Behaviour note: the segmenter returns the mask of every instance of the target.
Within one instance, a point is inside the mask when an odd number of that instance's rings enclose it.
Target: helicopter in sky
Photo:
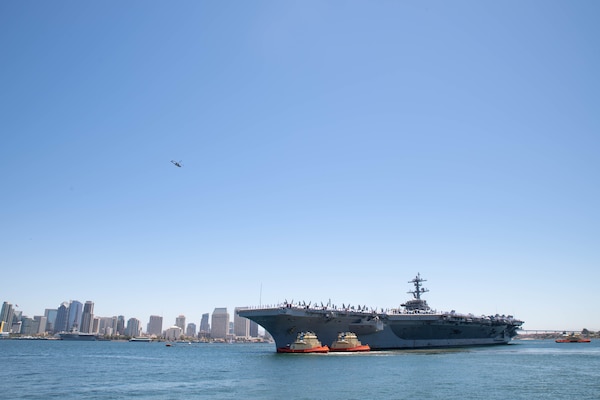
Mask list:
[[[181,168],[182,166],[182,165],[181,161],[177,162],[178,161],[171,160],[171,163],[175,165],[177,167]]]

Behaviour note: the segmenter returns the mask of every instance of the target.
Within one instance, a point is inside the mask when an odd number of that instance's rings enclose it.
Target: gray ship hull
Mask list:
[[[288,305],[279,307],[251,309],[240,309],[238,314],[259,324],[272,336],[275,341],[277,348],[286,346],[293,342],[299,332],[308,331],[314,332],[322,343],[329,345],[336,339],[339,332],[355,332],[362,344],[367,344],[374,350],[425,348],[506,344],[514,337],[522,322],[509,317],[480,317],[451,313],[421,312],[402,312],[380,313],[345,310],[329,310],[325,308],[311,308]]]
[[[80,341],[95,341],[96,339],[96,335],[92,334],[82,333],[74,333],[70,332],[68,333],[60,333],[59,336],[61,340]]]

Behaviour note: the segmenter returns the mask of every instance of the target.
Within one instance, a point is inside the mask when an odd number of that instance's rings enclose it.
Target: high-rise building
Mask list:
[[[45,329],[48,332],[54,332],[55,328],[55,324],[57,315],[57,309],[45,309],[44,317],[45,315],[47,322]]]
[[[31,330],[35,331],[31,334],[36,334],[40,335],[45,333],[46,331],[47,321],[47,317],[43,316],[34,316],[33,321],[34,319],[34,329]]]
[[[186,326],[185,324],[186,322],[186,317],[183,315],[179,315],[176,319],[175,326],[179,326],[184,332]]]
[[[163,317],[161,316],[151,315],[149,319],[149,321],[147,325],[147,334],[152,335],[158,336],[158,337],[162,336]]]
[[[254,321],[250,321],[250,337],[256,338],[259,336],[258,331],[258,324]]]
[[[211,324],[211,337],[217,339],[226,339],[229,329],[229,315],[226,308],[215,308],[212,315]]]
[[[93,333],[93,323],[94,317],[93,313],[94,303],[91,301],[86,301],[85,306],[84,304],[83,311],[81,321],[81,325],[79,329],[82,333]]]
[[[14,311],[12,304],[5,301],[2,306],[0,313],[0,332],[10,332],[12,327]]]
[[[187,325],[186,332],[186,336],[191,337],[195,337],[196,335],[196,330],[197,328],[195,323],[190,323]]]
[[[76,300],[70,302],[68,309],[68,323],[67,330],[79,329],[80,328],[82,312],[83,304]]]
[[[246,337],[244,338],[250,337],[250,320],[246,318],[239,316],[238,313],[239,308],[234,308],[234,335],[237,337]]]
[[[118,321],[118,317],[117,316],[113,316],[112,318],[111,316],[111,323],[106,325],[106,327],[110,327],[112,329],[112,333],[110,334],[117,334]]]
[[[117,328],[117,324],[118,318],[115,316],[111,317],[101,317],[99,323],[98,333],[102,335],[111,335],[116,334]]]
[[[127,326],[125,330],[125,335],[128,336],[135,337],[140,335],[141,331],[141,324],[139,320],[135,318],[130,318],[127,322]]]
[[[10,332],[13,333],[21,333],[22,325],[23,322],[22,321],[20,317],[18,320],[13,319],[13,323]]]
[[[36,333],[36,328],[34,319],[26,316],[22,316],[21,319],[21,326],[19,331],[15,331],[15,333],[20,333],[24,335],[32,335]]]
[[[202,335],[206,335],[210,333],[209,314],[210,313],[208,313],[202,314],[200,325],[199,332]]]
[[[201,317],[200,325],[198,335],[199,338],[206,338],[210,337],[209,313],[203,313]]]
[[[57,308],[57,315],[55,321],[55,325],[53,331],[55,333],[67,331],[68,327],[68,312],[69,302],[64,302]]]
[[[125,319],[123,315],[119,315],[117,319],[116,334],[119,335],[124,335],[125,333]]]

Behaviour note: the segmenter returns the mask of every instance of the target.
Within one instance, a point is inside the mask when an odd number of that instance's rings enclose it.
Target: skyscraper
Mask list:
[[[182,330],[183,331],[185,330],[185,326],[186,318],[184,315],[179,315],[176,319],[175,326],[179,326]]]
[[[117,319],[117,323],[116,332],[117,335],[124,335],[125,333],[125,319],[123,315],[119,315]]]
[[[11,330],[14,312],[12,304],[5,301],[2,306],[0,314],[0,332],[10,332]]]
[[[76,300],[70,302],[68,309],[68,323],[67,330],[78,329],[80,328],[83,304]]]
[[[26,316],[22,316],[21,321],[21,327],[19,331],[14,333],[20,333],[26,335],[32,335],[37,333],[37,328],[36,328],[34,319]]]
[[[141,324],[139,320],[135,318],[130,318],[127,322],[127,326],[125,330],[125,335],[128,336],[135,337],[140,335],[141,329]]]
[[[147,326],[147,333],[150,335],[155,335],[159,337],[162,336],[163,317],[161,316],[151,315]]]
[[[209,337],[210,333],[209,314],[210,313],[204,313],[206,314],[202,314],[199,331],[198,336],[201,338],[205,338]]]
[[[57,309],[45,309],[45,311],[44,316],[45,316],[47,320],[47,324],[46,325],[45,330],[49,332],[55,332],[55,325],[57,314]]]
[[[252,337],[256,338],[259,336],[258,331],[258,324],[254,321],[250,321],[250,337]]]
[[[234,308],[234,335],[238,337],[246,337],[246,338],[250,336],[250,320],[246,318],[239,316],[237,312],[239,308]]]
[[[69,302],[64,302],[57,308],[57,315],[55,321],[54,332],[59,333],[57,332],[62,332],[67,331],[68,325],[68,312]]]
[[[196,328],[197,328],[195,323],[190,323],[187,325],[186,332],[186,336],[191,337],[195,337],[196,335]]]
[[[46,331],[47,321],[47,317],[43,316],[34,316],[33,321],[34,319],[34,328],[32,334],[44,334]]]
[[[215,308],[212,315],[211,328],[211,337],[218,339],[226,339],[228,333],[229,327],[229,315],[226,308]]]
[[[100,318],[98,332],[103,335],[111,335],[116,334],[117,326],[117,318],[118,317],[115,316],[111,317],[104,317]]]
[[[80,332],[85,333],[93,333],[93,323],[94,317],[93,313],[94,303],[91,301],[86,301],[83,310],[81,321]]]

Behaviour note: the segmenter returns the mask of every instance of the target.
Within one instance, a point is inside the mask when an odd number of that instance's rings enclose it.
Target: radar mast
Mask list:
[[[425,282],[426,280],[421,278],[419,272],[416,277],[407,283],[413,283],[415,287],[415,291],[406,292],[413,295],[415,299],[420,300],[420,297],[421,293],[425,293],[429,291],[428,289],[424,288],[421,287],[421,282]]]
[[[406,308],[404,309],[409,312],[422,311],[428,311],[430,308],[425,300],[421,299],[421,294],[428,292],[428,289],[422,287],[421,283],[427,281],[421,277],[419,272],[416,277],[407,283],[413,283],[416,290],[406,292],[413,295],[413,299],[407,301],[403,304],[400,305]]]

